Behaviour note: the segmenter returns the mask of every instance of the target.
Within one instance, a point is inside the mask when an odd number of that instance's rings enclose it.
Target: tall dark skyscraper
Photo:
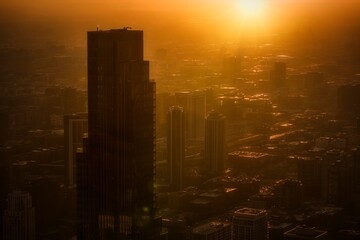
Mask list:
[[[189,136],[190,139],[195,140],[203,140],[204,138],[205,132],[205,128],[206,106],[206,95],[204,91],[196,91],[191,94],[190,105],[190,111],[189,115],[190,121],[188,130]]]
[[[208,115],[206,119],[205,128],[205,159],[209,167],[208,169],[210,174],[218,174],[224,169],[225,165],[226,152],[225,125],[225,117],[222,115],[212,110]]]
[[[169,173],[170,187],[174,190],[181,190],[183,186],[183,164],[185,156],[185,120],[183,108],[177,106],[173,106],[169,109],[168,116],[168,132],[167,143],[168,159]]]
[[[78,165],[78,209],[79,219],[78,239],[157,239],[161,229],[161,218],[155,217],[154,173],[155,149],[154,139],[155,131],[154,116],[155,84],[149,80],[149,62],[143,60],[143,32],[130,30],[124,29],[88,32],[88,138]]]

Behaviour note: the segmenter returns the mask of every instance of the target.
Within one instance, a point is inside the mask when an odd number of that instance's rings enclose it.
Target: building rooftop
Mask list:
[[[234,212],[234,217],[239,218],[255,219],[261,217],[263,217],[267,215],[265,210],[260,209],[246,208],[242,208],[237,210]]]
[[[321,239],[325,236],[327,235],[327,231],[324,231],[316,229],[313,227],[304,226],[302,225],[303,226],[298,226],[284,233],[284,236],[289,237],[300,237],[303,239]]]
[[[234,156],[236,156],[244,158],[258,159],[269,155],[270,154],[264,153],[253,152],[243,151],[236,151],[229,153],[229,155]]]
[[[218,229],[227,228],[225,227],[230,227],[230,223],[226,222],[212,221],[199,226],[193,229],[193,232],[194,234],[207,235],[217,231]]]

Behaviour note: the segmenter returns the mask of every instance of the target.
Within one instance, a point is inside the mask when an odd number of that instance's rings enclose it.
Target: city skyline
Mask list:
[[[99,0],[56,1],[44,0],[5,0],[0,3],[0,184],[0,232],[5,239],[68,240],[79,239],[184,240],[206,239],[219,240],[274,240],[307,239],[339,240],[360,238],[360,94],[360,2],[353,0],[233,0],[135,1]]]

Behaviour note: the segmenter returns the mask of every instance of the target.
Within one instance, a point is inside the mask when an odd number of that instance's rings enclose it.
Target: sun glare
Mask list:
[[[239,0],[238,5],[238,7],[244,17],[253,18],[257,18],[261,16],[263,12],[265,5],[265,4],[264,0]]]

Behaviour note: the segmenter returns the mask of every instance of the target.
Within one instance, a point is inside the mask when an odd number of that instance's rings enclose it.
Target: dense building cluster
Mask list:
[[[148,62],[144,60],[143,31],[125,29],[88,31],[87,60],[87,89],[85,70],[79,75],[78,70],[85,69],[86,55],[63,47],[47,46],[42,51],[0,49],[10,55],[12,63],[19,59],[26,63],[31,56],[35,62],[29,68],[16,71],[9,62],[1,66],[0,73],[5,77],[0,82],[0,207],[1,220],[0,229],[3,239],[82,239],[269,240],[322,239],[333,240],[360,239],[360,138],[359,77],[350,66],[336,65],[337,71],[323,59],[308,59],[303,51],[288,50],[292,47],[259,44],[257,51],[242,45],[242,51],[232,49],[220,56],[213,53],[222,47],[215,44],[204,45],[199,55],[195,45],[181,45],[168,49],[158,49]],[[157,83],[149,79],[152,70]],[[69,79],[76,79],[73,85]]]

